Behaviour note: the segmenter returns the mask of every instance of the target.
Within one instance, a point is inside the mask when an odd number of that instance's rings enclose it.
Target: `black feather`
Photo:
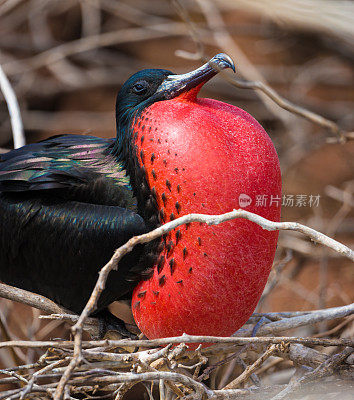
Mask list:
[[[117,139],[102,139],[92,136],[62,135],[3,154],[0,159],[0,279],[4,282],[46,296],[68,309],[78,313],[83,309],[98,278],[98,272],[112,256],[115,250],[133,236],[141,234],[159,225],[159,214],[157,205],[146,179],[144,168],[138,161],[131,127],[136,117],[150,104],[163,99],[154,95],[157,88],[170,72],[163,70],[145,70],[131,77],[123,86],[117,97],[116,113],[117,121]],[[157,257],[159,240],[143,246],[138,246],[120,261],[117,271],[111,272],[98,304],[98,312],[115,300],[129,297],[138,280],[150,278],[152,272],[151,268]],[[141,96],[132,91],[135,81],[145,79],[149,90]]]

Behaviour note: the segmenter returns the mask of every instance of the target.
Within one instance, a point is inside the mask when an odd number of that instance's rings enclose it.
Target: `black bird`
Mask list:
[[[191,73],[179,76],[163,69],[148,69],[136,73],[125,82],[118,94],[116,104],[117,137],[113,139],[103,139],[91,136],[73,135],[59,135],[37,143],[28,145],[1,155],[0,164],[0,281],[46,296],[72,312],[80,313],[84,307],[98,278],[98,271],[111,257],[116,249],[133,236],[144,233],[158,226],[160,219],[155,197],[146,180],[144,167],[139,164],[133,139],[136,134],[132,129],[135,120],[143,110],[154,102],[169,99],[198,85],[217,73],[210,65],[206,65]],[[121,260],[118,270],[111,272],[105,288],[98,302],[96,315],[104,314],[108,305],[117,299],[130,299],[133,288],[140,280],[148,278],[160,251],[158,241],[142,246],[138,246]],[[224,55],[217,55],[213,60],[220,69],[230,67],[230,59]]]

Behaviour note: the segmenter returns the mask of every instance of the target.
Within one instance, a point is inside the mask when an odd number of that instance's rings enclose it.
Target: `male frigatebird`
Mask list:
[[[197,94],[203,84],[224,68],[235,68],[232,61],[226,54],[219,54],[197,70],[183,75],[160,69],[149,69],[138,72],[129,78],[118,93],[116,105],[117,138],[103,139],[91,136],[61,135],[2,154],[0,164],[0,279],[4,282],[45,296],[73,312],[80,313],[85,305],[98,277],[98,271],[111,257],[114,251],[131,237],[148,231],[179,216],[193,212],[219,214],[239,207],[239,198],[247,199],[247,209],[275,221],[280,219],[281,180],[278,159],[271,141],[263,129],[250,115],[236,107],[209,99],[197,99]],[[160,240],[136,248],[122,259],[116,271],[112,271],[98,303],[97,313],[103,312],[114,300],[131,299],[134,317],[141,330],[150,338],[183,334],[230,335],[242,325],[253,311],[265,284],[273,261],[278,233],[264,231],[257,225],[245,220],[236,220],[212,227],[196,223],[176,229]],[[279,200],[260,207],[255,200],[258,195]]]

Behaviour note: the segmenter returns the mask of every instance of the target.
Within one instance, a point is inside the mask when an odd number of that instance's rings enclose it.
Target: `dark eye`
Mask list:
[[[140,81],[136,83],[135,83],[132,89],[133,92],[137,94],[142,94],[146,92],[148,88],[149,85],[148,84],[146,81]]]

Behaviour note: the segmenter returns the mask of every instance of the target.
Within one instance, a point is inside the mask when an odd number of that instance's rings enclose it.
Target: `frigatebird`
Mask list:
[[[0,164],[0,281],[46,296],[68,310],[78,313],[82,311],[98,278],[98,272],[109,260],[116,249],[132,237],[146,232],[178,216],[191,212],[221,213],[237,207],[237,200],[244,189],[250,195],[259,189],[276,195],[280,193],[280,172],[276,152],[263,128],[249,115],[236,107],[223,103],[195,97],[203,84],[225,68],[235,69],[232,59],[224,54],[219,54],[201,67],[187,74],[178,75],[164,69],[145,69],[131,76],[120,89],[116,102],[116,138],[109,139],[80,135],[60,135],[2,154]],[[108,320],[107,307],[116,300],[133,300],[133,311],[137,324],[149,338],[180,333],[230,334],[244,322],[253,310],[264,286],[273,260],[277,237],[275,232],[262,232],[261,228],[247,221],[233,221],[223,228],[212,229],[198,224],[176,230],[160,240],[137,246],[120,261],[117,270],[111,272],[94,314]],[[272,207],[262,215],[278,220],[280,207]],[[220,321],[215,310],[220,309],[220,301],[228,310]],[[252,262],[248,272],[243,270]],[[129,335],[122,327],[121,333]]]

